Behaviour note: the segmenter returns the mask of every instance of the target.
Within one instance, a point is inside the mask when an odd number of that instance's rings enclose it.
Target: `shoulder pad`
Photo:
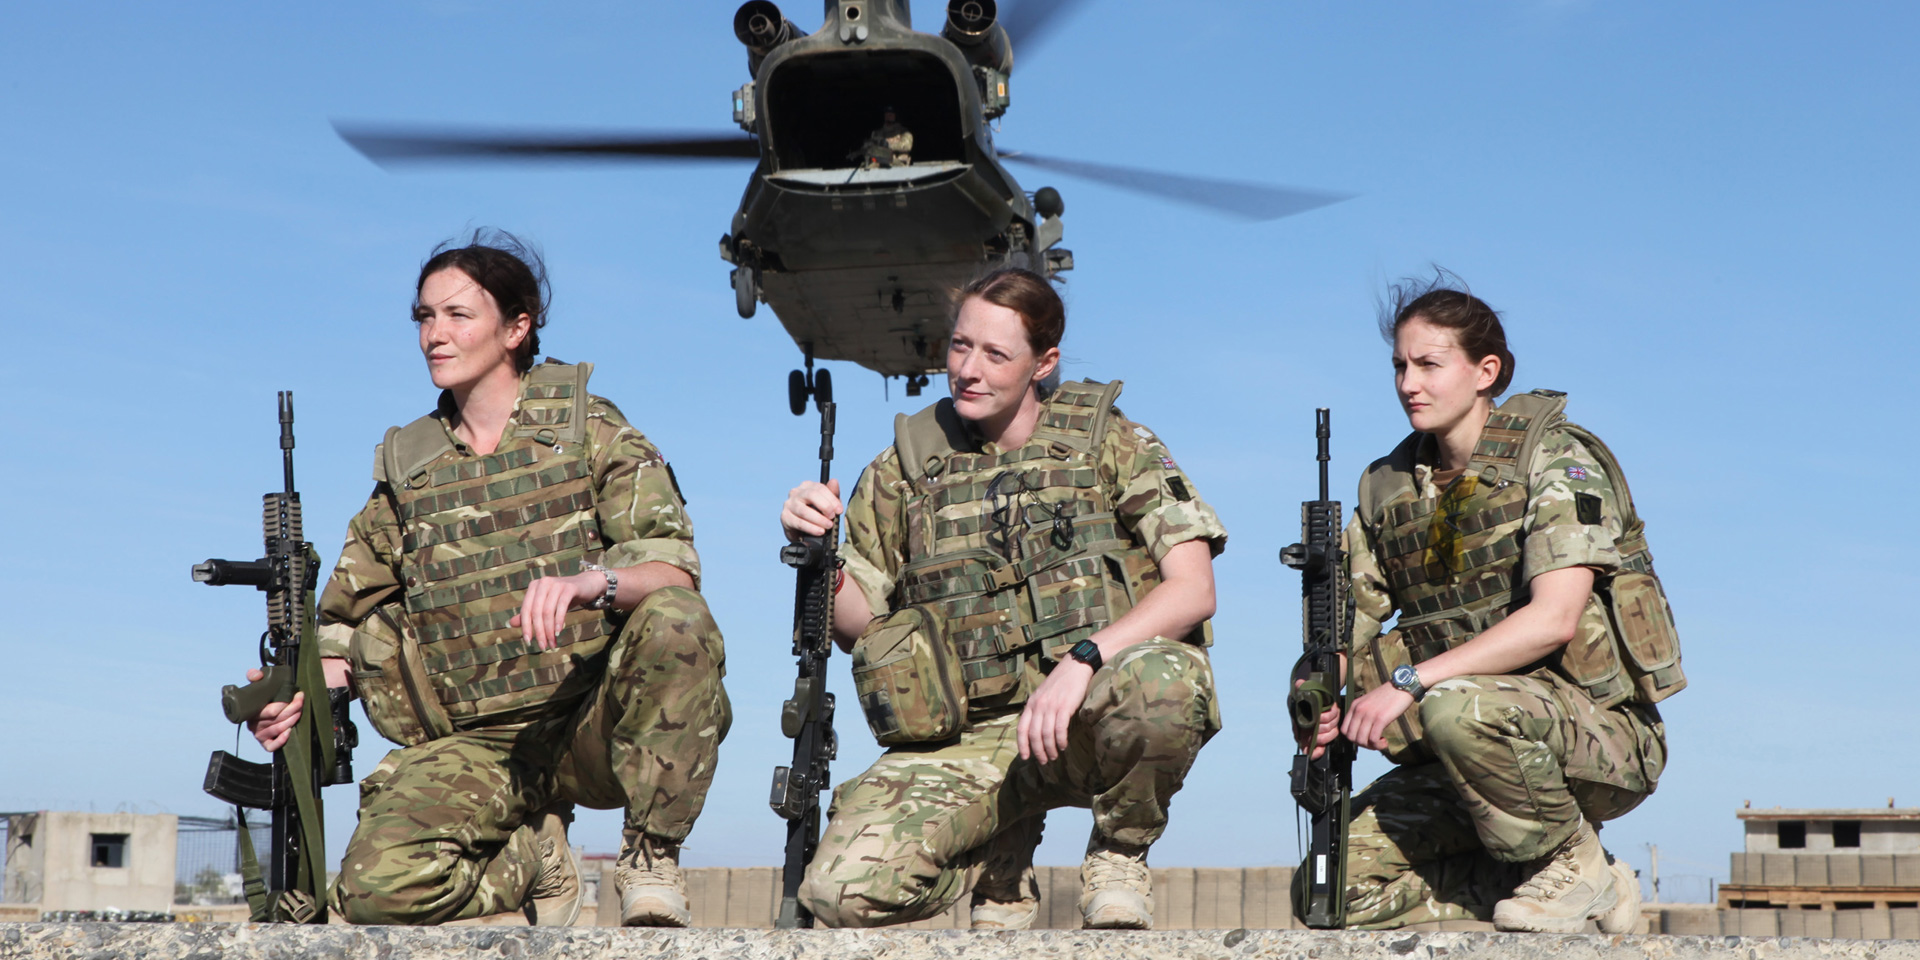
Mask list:
[[[372,474],[372,478],[376,484],[388,482],[384,460],[385,444],[383,442],[376,445]]]
[[[935,477],[944,469],[947,458],[956,452],[972,449],[974,445],[949,397],[943,399],[911,415],[897,414],[895,421],[895,449],[903,474],[912,484]]]
[[[1411,490],[1414,459],[1422,435],[1416,431],[1408,435],[1387,455],[1372,462],[1362,474],[1357,491],[1356,512],[1366,522],[1370,523],[1383,506],[1406,490]]]
[[[403,427],[391,427],[379,447],[383,455],[382,471],[389,484],[405,484],[411,487],[424,485],[426,466],[453,448],[439,420],[431,415],[419,418]]]

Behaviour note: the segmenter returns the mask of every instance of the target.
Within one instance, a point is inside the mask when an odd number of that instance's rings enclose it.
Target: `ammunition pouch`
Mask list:
[[[353,686],[371,723],[382,736],[404,746],[414,746],[451,733],[454,727],[441,704],[422,683],[425,673],[416,639],[401,626],[396,603],[379,606],[354,630],[349,647]]]
[[[1630,569],[1613,576],[1603,589],[1612,623],[1633,689],[1634,699],[1641,703],[1655,704],[1685,688],[1686,680],[1681,669],[1679,640],[1670,608],[1659,579],[1649,571]]]
[[[859,702],[872,732],[882,746],[897,746],[948,739],[964,730],[969,705],[959,657],[946,635],[944,618],[930,605],[911,605],[873,622],[855,643],[851,652],[853,673]]]

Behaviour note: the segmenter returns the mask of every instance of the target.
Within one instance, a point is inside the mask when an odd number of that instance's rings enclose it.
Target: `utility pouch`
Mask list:
[[[1602,709],[1610,709],[1634,696],[1634,684],[1623,672],[1611,616],[1600,595],[1590,597],[1577,623],[1574,637],[1554,655],[1554,664],[1560,673],[1575,684]]]
[[[1650,573],[1628,570],[1613,576],[1605,591],[1614,630],[1626,662],[1626,671],[1633,682],[1633,699],[1646,704],[1657,703],[1685,688],[1687,683],[1681,668],[1679,642],[1670,607],[1658,578]]]
[[[911,605],[873,623],[855,643],[851,652],[853,673],[859,701],[871,729],[882,746],[896,746],[948,739],[963,730],[967,714],[967,694],[957,653],[947,641],[944,622],[938,611],[927,605]]]
[[[425,702],[416,694],[417,684],[409,684],[406,642],[402,631],[386,607],[380,607],[368,616],[353,632],[349,647],[353,686],[371,723],[382,736],[404,746],[419,745],[442,735],[451,728],[435,699]]]

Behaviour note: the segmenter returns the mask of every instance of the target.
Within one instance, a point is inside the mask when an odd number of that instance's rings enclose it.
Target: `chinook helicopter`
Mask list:
[[[633,136],[537,135],[335,124],[343,139],[377,164],[486,159],[597,158],[667,161],[758,161],[718,252],[729,265],[738,314],[751,319],[761,301],[769,305],[804,355],[806,370],[789,373],[789,408],[799,416],[810,399],[831,400],[831,376],[814,361],[851,361],[888,377],[903,377],[908,396],[918,395],[945,363],[949,295],[988,265],[1020,265],[1049,277],[1073,268],[1073,254],[1062,246],[1064,199],[1051,186],[1026,193],[1002,163],[1011,161],[1261,221],[1343,201],[1349,195],[1184,176],[1003,150],[994,145],[992,122],[1008,112],[1014,47],[1034,42],[1073,5],[1073,0],[1025,0],[1002,18],[994,0],[951,0],[939,35],[914,31],[907,0],[826,0],[823,26],[805,35],[769,0],[748,0],[733,17],[734,34],[746,48],[751,80],[733,94],[733,119],[746,135],[652,134]]]

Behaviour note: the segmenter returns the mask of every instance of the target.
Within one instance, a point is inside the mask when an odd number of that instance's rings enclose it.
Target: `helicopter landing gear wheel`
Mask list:
[[[788,382],[789,403],[791,412],[796,416],[804,415],[809,398],[821,404],[833,402],[832,378],[830,372],[823,369],[818,371],[812,370],[812,359],[810,355],[807,360],[807,371],[795,370],[790,371]]]
[[[806,408],[809,391],[805,375],[798,369],[790,371],[788,379],[788,388],[790,409],[792,414],[796,416],[803,415]]]
[[[751,266],[744,264],[736,267],[732,273],[732,284],[736,297],[736,306],[739,316],[744,319],[754,317],[757,307],[757,284],[754,270]]]
[[[922,391],[930,382],[930,377],[925,374],[915,374],[905,377],[906,394],[910,397],[917,397],[921,395]]]

